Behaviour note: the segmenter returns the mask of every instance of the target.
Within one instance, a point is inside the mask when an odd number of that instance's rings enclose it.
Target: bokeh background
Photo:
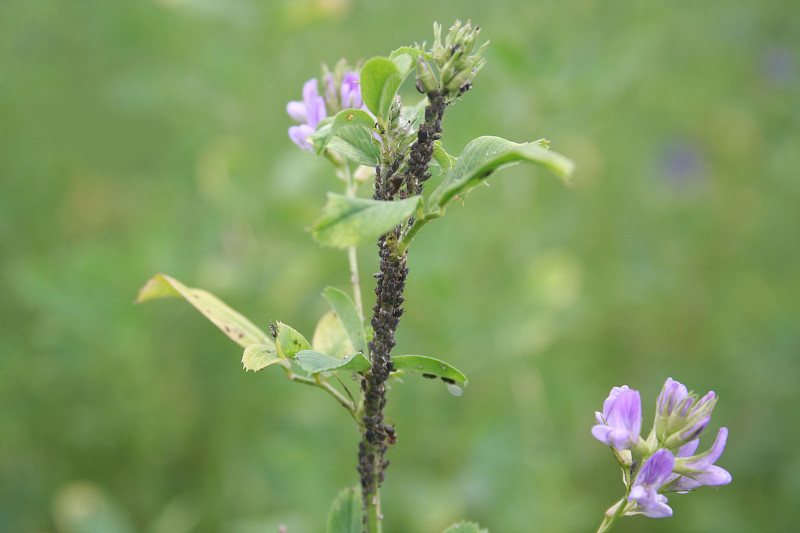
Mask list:
[[[788,532],[800,523],[800,282],[800,47],[800,13],[793,1],[603,2],[594,1],[432,2],[177,0],[113,2],[3,0],[0,17],[0,531],[29,533],[226,532],[322,532],[329,504],[341,488],[355,484],[356,433],[346,413],[320,391],[293,386],[277,371],[244,374],[239,349],[181,300],[132,305],[138,288],[157,271],[210,290],[263,326],[279,319],[310,335],[326,307],[319,293],[327,285],[347,286],[344,254],[315,246],[305,228],[315,220],[329,190],[341,188],[325,163],[290,143],[285,106],[324,62],[384,55],[399,46],[431,39],[431,22],[471,18],[493,43],[474,89],[445,115],[445,146],[454,154],[476,135],[493,134],[520,141],[544,137],[579,164],[573,188],[532,166],[506,170],[420,234],[411,249],[407,304],[396,353],[424,353],[451,361],[472,379],[460,399],[433,382],[411,379],[392,390],[388,410],[399,436],[383,493],[387,533],[436,532],[465,516],[497,532],[592,532],[622,489],[614,458],[589,433],[594,414],[614,384],[641,390],[648,425],[661,384],[670,375],[701,393],[713,388],[721,397],[702,447],[723,424],[731,432],[721,464],[733,473],[733,485],[670,498],[676,515],[669,519],[626,518],[618,531]],[[370,246],[359,251],[366,296],[377,259]]]

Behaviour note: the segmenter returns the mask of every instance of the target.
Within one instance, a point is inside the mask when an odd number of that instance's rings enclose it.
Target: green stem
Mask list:
[[[610,516],[606,515],[603,521],[597,531],[597,533],[605,533],[611,530],[612,526],[624,515],[628,502],[628,497],[630,493],[630,489],[631,483],[628,475],[626,478],[626,489],[625,494],[621,500],[616,505],[615,512]]]
[[[357,410],[355,404],[338,391],[328,382],[317,377],[316,379],[299,375],[292,372],[290,368],[283,366],[285,372],[287,377],[290,381],[296,382],[320,388],[332,395],[341,405],[347,409],[350,414],[360,426],[361,423],[356,412]]]
[[[366,533],[381,533],[382,529],[381,521],[382,517],[380,510],[380,489],[376,488],[372,499],[367,506],[367,514]]]
[[[611,530],[612,527],[616,522],[623,514],[626,506],[626,498],[624,498],[618,502],[616,512],[611,516],[605,516],[603,521],[597,531],[597,533],[605,533]]]
[[[348,248],[348,258],[350,273],[350,280],[353,292],[353,299],[359,316],[363,323],[364,317],[357,258],[357,253],[355,245]],[[352,198],[356,197],[357,184],[351,171],[349,163],[345,163],[344,172],[347,184],[345,193],[347,197]]]
[[[414,221],[413,225],[405,232],[398,242],[395,250],[393,254],[396,257],[403,255],[412,241],[414,237],[422,227],[430,221],[442,216],[440,212],[431,212],[423,215],[419,215]]]
[[[363,323],[364,318],[361,292],[360,287],[360,282],[358,268],[356,246],[352,246],[348,248],[348,256],[350,271],[350,279],[352,287],[354,303],[359,316]]]

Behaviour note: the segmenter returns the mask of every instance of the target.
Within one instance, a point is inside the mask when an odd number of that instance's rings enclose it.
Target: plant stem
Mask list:
[[[608,510],[614,509],[614,513],[610,516],[606,513],[603,521],[598,529],[597,533],[605,533],[609,531],[619,518],[623,516],[626,510],[633,480],[639,464],[639,461],[633,461],[633,464],[628,468],[623,468],[623,477],[626,488],[625,493],[621,500]]]
[[[396,252],[398,254],[404,254],[414,237],[421,228],[423,226],[428,222],[443,215],[439,212],[431,212],[417,217],[412,224],[406,231],[399,240]]]
[[[361,482],[366,532],[371,533],[381,532],[380,494],[379,489],[384,477],[384,471],[389,463],[385,458],[388,441],[383,415],[383,409],[386,403],[386,381],[392,368],[391,351],[395,344],[394,335],[402,313],[403,293],[407,271],[405,254],[398,258],[394,257],[396,240],[400,228],[379,239],[381,261],[378,282],[375,292],[377,297],[371,322],[374,332],[373,338],[369,344],[371,367],[366,373],[362,381],[363,403],[363,426],[362,439],[359,445],[359,461],[358,470],[361,476]]]
[[[612,527],[616,522],[624,513],[626,505],[627,499],[627,493],[616,505],[616,509],[613,515],[610,516],[606,515],[603,521],[597,531],[597,533],[605,533],[611,530]]]
[[[306,377],[296,374],[288,367],[284,366],[284,370],[289,380],[300,383],[321,388],[333,396],[342,406],[346,408],[353,418],[360,424],[356,411],[356,407],[354,403],[343,395],[325,380]]]
[[[348,248],[348,255],[350,271],[350,279],[352,287],[354,303],[359,316],[363,322],[364,317],[361,292],[360,287],[360,283],[357,260],[357,254],[355,245]]]
[[[364,317],[357,258],[357,253],[355,245],[348,248],[348,257],[350,272],[350,280],[353,292],[353,299],[359,316],[363,322]],[[344,171],[346,178],[346,196],[352,199],[356,197],[357,184],[351,169],[349,163],[345,163]]]
[[[391,351],[395,344],[394,335],[403,312],[403,294],[408,270],[406,263],[408,242],[424,223],[417,224],[413,217],[378,239],[380,270],[377,275],[376,304],[371,308],[374,312],[371,321],[374,333],[369,345],[371,367],[366,371],[361,383],[363,396],[362,417],[362,438],[359,444],[359,459],[358,470],[361,477],[364,529],[365,533],[380,533],[382,516],[380,510],[380,488],[389,462],[385,457],[388,441],[383,412],[386,402],[386,382],[393,367]],[[396,194],[400,199],[421,194],[425,181],[431,177],[428,171],[434,148],[434,142],[440,138],[442,116],[447,105],[439,93],[428,94],[429,103],[425,111],[425,120],[417,130],[417,139],[410,147],[406,172],[398,174],[404,155],[395,153],[391,149],[393,139],[383,132],[381,159],[376,171],[374,200],[393,201]],[[401,244],[404,228],[415,228],[411,236]]]

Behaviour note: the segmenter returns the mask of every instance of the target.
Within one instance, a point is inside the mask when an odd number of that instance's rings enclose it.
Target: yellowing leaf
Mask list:
[[[267,335],[245,317],[205,290],[188,287],[176,279],[164,274],[157,274],[142,287],[135,302],[139,303],[159,298],[176,297],[182,297],[193,306],[232,340],[243,347],[253,344],[275,345],[267,336]]]

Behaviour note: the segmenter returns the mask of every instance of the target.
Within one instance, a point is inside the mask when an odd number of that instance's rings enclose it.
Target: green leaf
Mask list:
[[[487,529],[483,529],[479,527],[479,525],[473,522],[462,522],[452,526],[447,529],[444,533],[489,533]]]
[[[460,383],[467,384],[468,380],[464,374],[448,363],[431,357],[418,355],[400,355],[392,357],[395,370],[406,370],[431,375]]]
[[[344,489],[336,498],[333,503],[329,512],[327,523],[327,533],[362,533],[363,528],[361,511],[362,503],[362,499],[360,493],[360,487]]]
[[[364,354],[368,354],[366,337],[363,322],[358,312],[356,307],[348,295],[342,291],[333,287],[328,287],[323,291],[322,295],[335,312],[342,324],[355,350]]]
[[[330,311],[321,318],[316,327],[312,340],[312,346],[314,351],[324,353],[340,359],[347,355],[356,351],[352,344],[342,323],[334,311]]]
[[[309,350],[311,347],[307,340],[299,333],[288,325],[278,322],[277,325],[277,333],[276,342],[278,355],[287,359],[294,357],[300,350]]]
[[[350,127],[346,127],[339,131],[338,136],[333,137],[329,142],[327,148],[344,158],[363,166],[373,167],[377,165],[379,158],[379,148],[376,144],[376,141],[370,133],[361,128]]]
[[[315,240],[322,245],[342,248],[367,243],[374,243],[378,237],[389,231],[412,215],[421,204],[421,197],[417,196],[391,202],[360,198],[351,198],[333,193],[328,193],[328,201],[323,210],[323,215],[310,230]]]
[[[463,197],[468,191],[483,181],[497,169],[522,162],[531,162],[548,168],[564,180],[569,180],[574,168],[574,163],[567,158],[547,148],[547,141],[543,140],[529,143],[515,143],[499,137],[485,136],[474,139],[469,143],[451,171],[446,175],[444,180],[430,196],[429,206],[443,207],[457,196]]]
[[[425,109],[428,104],[428,100],[427,97],[423,97],[415,106],[403,106],[401,113],[401,123],[406,124],[407,122],[409,130],[416,130],[424,121],[424,114]]]
[[[395,62],[385,57],[374,57],[366,62],[362,68],[360,75],[361,95],[366,106],[378,118],[378,122],[385,126],[385,121],[395,95],[404,77]]]
[[[278,353],[276,347],[262,344],[251,344],[246,347],[243,354],[242,361],[245,371],[251,370],[255,372],[260,370],[275,363],[279,363],[285,361]]]
[[[466,385],[468,381],[465,375],[457,369],[448,363],[431,357],[416,355],[401,355],[392,357],[393,366],[395,371],[408,371],[412,373],[417,372],[427,378],[439,378],[446,384],[450,393],[456,396],[460,396],[463,392],[461,385]]]
[[[360,144],[354,147],[363,152],[374,153],[376,164],[379,151],[372,139],[375,123],[374,118],[365,111],[357,109],[345,109],[336,114],[330,123],[320,127],[316,132],[311,135],[311,139],[317,154],[322,154],[329,143],[338,133],[351,133],[355,135],[345,135],[345,138],[353,139]],[[366,138],[371,140],[366,146],[361,146],[362,137],[349,130],[359,130],[367,134]],[[352,146],[354,142],[344,141]]]
[[[405,78],[413,71],[416,66],[417,59],[420,55],[429,60],[433,59],[432,55],[426,52],[419,47],[415,46],[405,46],[397,49],[390,53],[389,58],[391,60],[396,64],[403,78]]]
[[[349,371],[362,372],[368,369],[371,365],[367,357],[360,353],[355,353],[340,359],[318,352],[311,350],[304,350],[297,353],[294,358],[301,368],[310,374],[314,374],[329,371]]]
[[[192,305],[221,330],[232,340],[243,347],[253,344],[264,344],[268,346],[273,344],[267,335],[245,317],[205,290],[187,287],[177,280],[165,274],[157,274],[142,287],[135,302],[140,303],[154,299],[170,297],[182,297]]]
[[[434,141],[434,147],[433,158],[441,169],[442,174],[445,174],[451,171],[456,162],[456,158],[445,151],[440,141]]]

